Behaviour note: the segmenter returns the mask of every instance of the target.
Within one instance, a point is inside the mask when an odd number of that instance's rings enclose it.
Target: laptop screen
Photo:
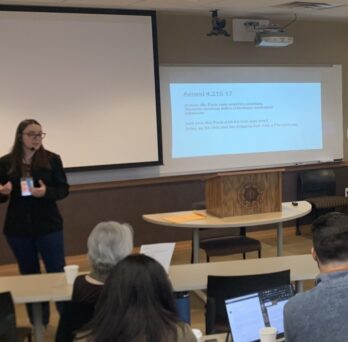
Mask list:
[[[284,336],[283,313],[284,306],[289,298],[293,296],[293,290],[291,285],[285,285],[283,286],[247,295],[226,300],[225,303],[231,331],[234,342],[250,342],[259,341],[259,331],[262,327],[269,326],[275,327],[277,330],[277,338]]]

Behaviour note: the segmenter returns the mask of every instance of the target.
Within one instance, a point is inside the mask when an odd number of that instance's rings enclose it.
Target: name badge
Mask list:
[[[24,177],[20,179],[21,191],[21,195],[24,196],[32,196],[31,189],[33,186],[34,185],[32,177]]]

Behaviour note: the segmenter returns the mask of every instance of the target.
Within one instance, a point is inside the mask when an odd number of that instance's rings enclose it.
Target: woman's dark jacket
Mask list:
[[[9,154],[0,158],[0,182],[3,186],[8,181],[12,182],[12,193],[8,196],[0,195],[0,202],[4,202],[9,199],[9,203],[4,226],[4,234],[10,236],[38,236],[61,230],[63,227],[63,221],[57,206],[56,201],[64,198],[69,194],[69,187],[60,157],[52,152],[46,151],[51,168],[47,169],[42,168],[32,172],[32,176],[35,186],[39,186],[39,180],[42,180],[46,186],[46,192],[43,198],[36,198],[32,196],[22,197],[20,185],[20,174],[18,171],[16,175],[9,175],[9,171],[11,166],[11,155]]]

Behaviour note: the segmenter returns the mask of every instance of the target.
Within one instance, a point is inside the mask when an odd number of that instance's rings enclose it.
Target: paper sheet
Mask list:
[[[155,244],[152,244],[142,245],[140,249],[140,253],[151,257],[157,261],[163,266],[167,273],[168,273],[170,264],[174,250],[175,246],[175,243],[159,243]]]
[[[192,212],[192,213],[176,215],[164,216],[163,219],[170,222],[177,223],[181,223],[204,219],[207,216],[203,213],[196,212]]]

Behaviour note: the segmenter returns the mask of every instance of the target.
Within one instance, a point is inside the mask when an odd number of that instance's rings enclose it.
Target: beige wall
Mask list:
[[[348,83],[348,24],[296,22],[287,31],[295,36],[295,44],[289,48],[277,49],[269,49],[255,48],[252,43],[233,43],[232,38],[216,37],[207,37],[206,33],[211,29],[209,16],[183,16],[158,14],[159,59],[161,64],[169,63],[182,64],[324,64],[343,64],[343,91]],[[145,185],[95,190],[75,191],[65,200],[59,204],[65,221],[65,237],[66,255],[71,255],[85,253],[87,236],[95,224],[103,220],[115,220],[131,223],[135,230],[135,244],[179,240],[188,240],[191,236],[191,231],[155,226],[143,221],[141,215],[145,213],[165,212],[190,209],[192,202],[204,199],[203,182],[198,179],[191,181],[182,181]],[[283,201],[296,200],[296,188],[297,170],[283,173]],[[14,262],[14,259],[3,236],[0,235],[0,264]],[[335,169],[337,180],[337,193],[341,195],[347,185],[347,168]],[[348,94],[344,93],[344,127],[348,127]],[[0,205],[0,227],[2,227],[7,205]],[[348,160],[348,144],[345,138],[345,155]]]
[[[277,65],[281,64],[292,65],[343,64],[343,106],[344,118],[343,123],[344,135],[344,159],[348,160],[348,141],[345,134],[348,124],[348,94],[346,90],[348,83],[348,46],[347,42],[348,32],[348,23],[319,22],[297,21],[287,28],[287,32],[295,37],[295,44],[286,48],[256,48],[252,42],[233,42],[232,37],[209,37],[205,34],[211,30],[211,21],[209,15],[205,16],[158,14],[158,36],[159,58],[160,64],[266,64]],[[231,34],[232,18],[226,18],[227,29]]]

